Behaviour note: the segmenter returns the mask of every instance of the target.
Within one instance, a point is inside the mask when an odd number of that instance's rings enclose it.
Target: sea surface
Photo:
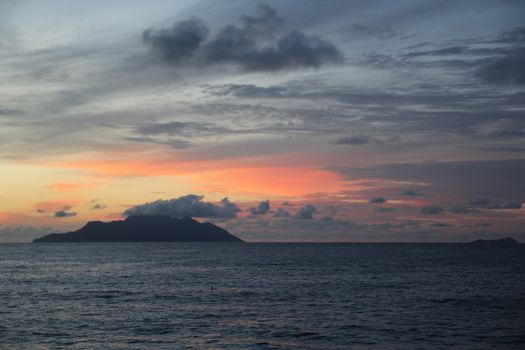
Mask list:
[[[488,249],[458,244],[333,244],[145,243],[50,243],[46,244],[0,244],[0,349],[355,349],[525,349],[525,247]]]

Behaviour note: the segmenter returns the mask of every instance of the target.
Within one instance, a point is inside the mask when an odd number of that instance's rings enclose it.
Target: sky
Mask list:
[[[525,242],[525,26],[523,1],[406,1],[299,0],[255,1],[236,0],[218,1],[132,1],[0,0],[0,242],[27,242],[46,233],[76,230],[91,220],[120,220],[130,215],[187,215],[218,224],[246,241],[403,242],[455,242],[511,236]]]

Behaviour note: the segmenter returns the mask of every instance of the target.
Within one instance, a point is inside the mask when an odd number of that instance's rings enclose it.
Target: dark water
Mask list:
[[[463,245],[357,244],[204,244],[157,243],[153,244],[0,244],[0,349],[15,349],[355,349],[415,349],[438,348],[476,349],[525,349],[525,252],[524,248],[476,249]]]

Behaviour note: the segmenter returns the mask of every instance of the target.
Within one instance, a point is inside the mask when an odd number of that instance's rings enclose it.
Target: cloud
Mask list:
[[[90,209],[96,210],[105,209],[106,207],[106,205],[100,203],[96,203],[90,207],[92,208]]]
[[[511,202],[507,203],[492,203],[487,206],[488,209],[521,209],[522,207],[522,203],[516,202]]]
[[[468,46],[449,46],[451,47],[446,47],[438,49],[423,51],[413,51],[403,55],[403,56],[407,57],[411,57],[434,56],[443,56],[456,55],[463,54],[468,52]]]
[[[278,218],[289,217],[290,217],[291,214],[286,210],[282,208],[278,208],[278,209],[274,214],[273,216]]]
[[[371,226],[384,229],[384,228],[393,229],[402,229],[418,227],[420,226],[421,222],[416,220],[407,220],[405,221],[393,223],[389,222],[381,224],[374,224],[369,226]]]
[[[187,148],[191,146],[191,144],[189,141],[170,138],[164,139],[160,138],[142,137],[126,137],[123,139],[135,142],[144,143],[148,143],[166,145],[172,147],[170,148],[178,149],[182,149]]]
[[[124,216],[139,215],[164,215],[176,217],[183,217],[188,216],[192,217],[215,218],[231,218],[236,216],[241,209],[234,203],[230,202],[228,198],[224,198],[217,204],[202,201],[205,197],[201,195],[189,194],[177,198],[165,200],[159,200],[140,205],[135,206],[124,211]]]
[[[370,203],[379,204],[381,204],[387,202],[387,199],[383,197],[374,197],[369,200]]]
[[[298,220],[292,217],[272,220],[261,219],[251,220],[240,218],[228,222],[226,228],[248,240],[257,241],[314,241],[318,242],[325,241],[368,242],[425,242],[432,241],[436,242],[471,241],[474,237],[467,233],[460,233],[447,230],[432,230],[421,221],[413,220],[406,220],[395,222],[389,222],[373,224],[333,218],[327,216],[323,216],[318,219],[306,220]],[[327,237],[327,232],[331,233]]]
[[[368,136],[362,135],[351,135],[353,136],[342,137],[337,140],[336,139],[336,144],[345,145],[361,145],[368,144],[371,140]]]
[[[444,213],[444,209],[440,206],[425,206],[420,209],[420,212],[423,214],[431,215],[435,215]]]
[[[307,220],[309,219],[313,219],[313,215],[317,212],[317,208],[311,204],[307,204],[307,205],[301,208],[295,213],[294,218],[299,219],[303,219]]]
[[[515,146],[490,146],[486,147],[482,147],[481,150],[491,152],[501,152],[520,153],[524,153],[525,155],[525,147]]]
[[[242,28],[246,31],[255,35],[263,35],[266,33],[274,31],[277,27],[281,26],[284,22],[282,18],[280,18],[276,10],[267,5],[263,4],[258,4],[256,11],[257,16],[243,15],[239,18],[242,24]]]
[[[454,206],[448,209],[448,211],[452,213],[459,214],[465,214],[472,213],[477,211],[476,209],[469,206]]]
[[[517,201],[513,202],[492,202],[490,201],[486,198],[476,198],[469,201],[469,205],[473,207],[478,207],[490,209],[521,209],[522,207],[522,203]]]
[[[511,85],[520,85],[525,83],[525,47],[523,47],[524,27],[517,27],[511,30],[503,32],[491,38],[480,36],[454,40],[452,46],[450,41],[435,44],[423,43],[403,48],[400,52],[392,54],[372,53],[365,54],[361,60],[362,64],[390,70],[409,70],[413,73],[416,69],[425,69],[434,68],[459,72],[473,76],[486,84]],[[435,46],[425,50],[421,50],[421,46]]]
[[[386,143],[392,143],[399,142],[402,138],[399,136],[393,136],[381,138],[366,136],[368,135],[357,134],[359,135],[353,135],[349,136],[341,137],[335,141],[335,144],[340,145],[353,145],[358,146],[373,143],[378,145],[382,145]]]
[[[293,204],[288,201],[285,201],[280,204],[283,206],[293,206]]]
[[[55,211],[53,217],[58,218],[73,217],[77,215],[77,213],[73,211],[72,212],[70,207],[67,207],[63,208],[63,209]]]
[[[453,193],[458,197],[463,197],[466,203],[469,199],[478,197],[487,198],[494,198],[506,203],[518,202],[523,203],[525,199],[525,192],[515,190],[525,186],[525,177],[521,176],[525,171],[525,159],[509,159],[507,160],[489,160],[475,161],[427,162],[403,163],[376,165],[365,167],[339,165],[330,167],[327,169],[342,175],[345,180],[352,181],[371,178],[405,182],[425,186],[425,194],[428,196],[441,195],[445,193]]]
[[[496,40],[494,40],[494,43],[500,44],[504,43],[513,44],[523,44],[525,41],[525,27],[518,27],[520,26],[512,28],[512,29],[501,32]]]
[[[0,108],[0,116],[17,116],[24,115],[25,113],[24,111],[16,109]]]
[[[507,84],[518,85],[525,84],[525,48],[501,57],[492,59],[478,69],[476,73],[477,77],[479,77],[482,82],[489,84]]]
[[[477,223],[465,224],[462,226],[467,227],[490,227],[491,225],[491,223],[486,222],[484,223]]]
[[[334,216],[337,212],[337,206],[335,205],[328,205],[325,209],[329,216]]]
[[[180,140],[169,138],[158,138],[162,136],[175,136],[188,139],[193,139],[197,137],[202,137],[242,133],[254,133],[254,130],[235,130],[217,125],[213,123],[205,122],[201,122],[167,121],[169,122],[145,123],[134,127],[133,132],[144,136],[144,142],[164,143],[172,142],[183,142],[179,145],[175,143],[174,148],[183,148],[189,146],[189,142],[184,140]],[[156,137],[151,139],[150,136]]]
[[[453,227],[454,225],[449,223],[441,222],[435,222],[428,225],[431,227],[440,227],[438,228],[445,227]]]
[[[190,57],[209,33],[209,29],[198,18],[191,18],[191,19],[175,23],[171,29],[166,29],[155,31],[149,28],[143,32],[142,39],[144,43],[148,46],[156,57],[162,61],[173,63],[177,63],[186,58]]]
[[[489,203],[488,199],[484,198],[474,198],[469,201],[469,205],[474,206],[488,206]]]
[[[423,193],[408,189],[401,192],[400,195],[405,196],[421,196],[425,195]]]
[[[260,203],[257,208],[253,207],[249,208],[249,211],[251,215],[263,215],[267,213],[270,209],[270,204],[269,200],[267,200]]]
[[[172,28],[159,30],[148,29],[143,32],[143,41],[155,58],[167,64],[177,64],[184,63],[202,66],[208,64],[234,64],[246,71],[273,71],[303,67],[310,67],[317,68],[328,62],[342,62],[343,56],[339,49],[329,41],[294,30],[276,40],[273,34],[283,22],[275,10],[268,6],[262,4],[257,7],[256,16],[244,15],[240,17],[240,25],[229,24],[225,26],[209,40],[206,39],[210,31],[201,20],[194,18],[176,23]]]
[[[349,34],[354,38],[359,39],[364,38],[387,39],[391,39],[397,36],[400,36],[401,34],[397,32],[390,26],[386,24],[382,23],[366,24],[361,23],[357,23],[350,26],[349,30]]]
[[[52,231],[52,227],[42,227],[20,226],[7,226],[0,224],[0,242],[30,242],[36,238]]]
[[[263,87],[251,84],[225,84],[223,85],[217,85],[205,88],[206,92],[214,96],[230,96],[252,98],[278,98],[295,97],[299,97],[298,93],[281,86],[277,86]]]
[[[390,212],[394,210],[393,208],[385,207],[379,207],[375,209],[378,212]]]

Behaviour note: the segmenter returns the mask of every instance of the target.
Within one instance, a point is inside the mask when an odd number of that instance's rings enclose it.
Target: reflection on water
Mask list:
[[[524,321],[525,307],[525,249],[474,249],[465,245],[355,244],[298,244],[116,243],[109,244],[0,244],[0,348],[115,349],[166,349],[179,348],[210,349],[319,349],[464,348],[490,348],[521,349],[525,343]]]

